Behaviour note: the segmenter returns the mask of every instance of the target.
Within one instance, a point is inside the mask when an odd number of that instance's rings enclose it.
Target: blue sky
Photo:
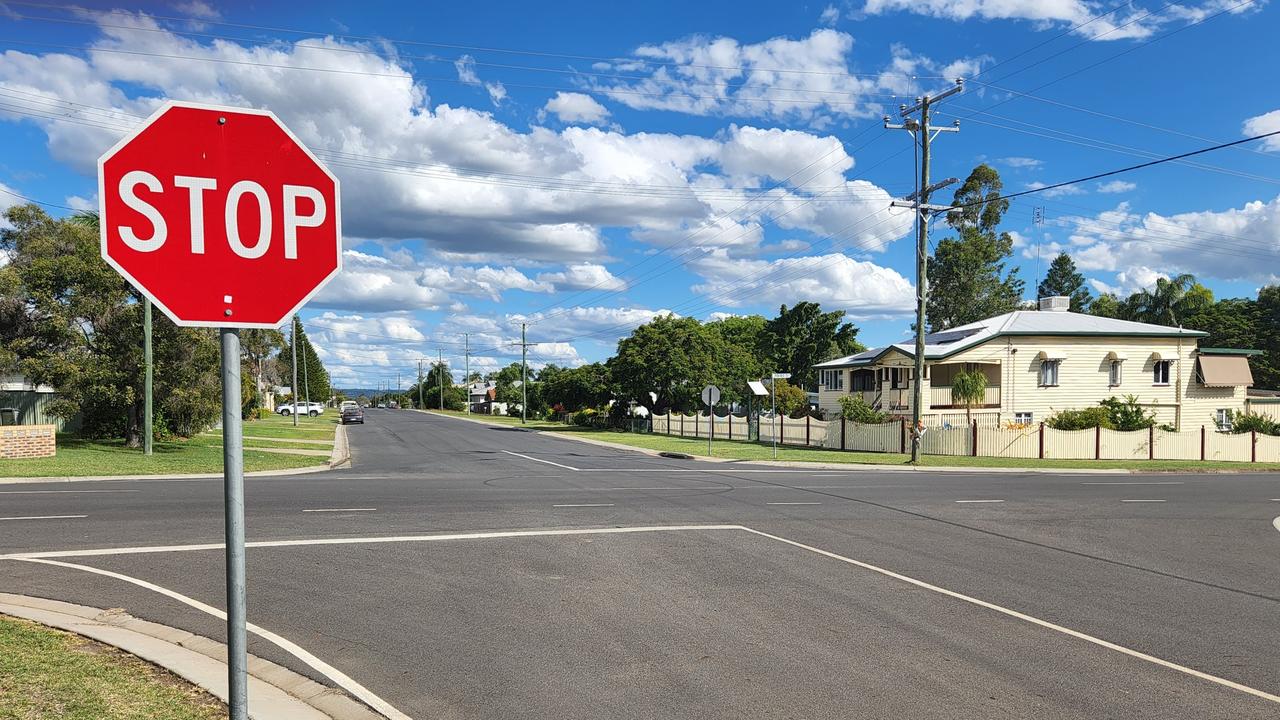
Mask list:
[[[442,354],[460,369],[465,332],[470,334],[472,369],[490,370],[518,358],[520,322],[529,322],[532,362],[571,364],[603,359],[632,327],[665,310],[706,319],[718,313],[775,313],[779,304],[811,300],[849,312],[869,345],[899,340],[907,330],[914,278],[910,218],[885,208],[912,188],[912,153],[905,133],[882,130],[881,114],[965,76],[968,90],[938,109],[941,122],[963,119],[961,133],[942,135],[935,146],[934,177],[965,176],[978,161],[995,165],[1009,190],[1021,190],[1280,128],[1280,102],[1262,71],[1278,62],[1276,9],[1263,0],[1110,3],[1087,0],[856,0],[844,3],[551,3],[309,3],[305,14],[289,3],[87,3],[77,9],[0,1],[0,205],[16,203],[14,192],[49,203],[54,214],[96,206],[94,169],[97,156],[167,98],[265,107],[274,111],[343,179],[346,272],[303,311],[303,318],[339,385],[368,387],[412,373],[417,358]],[[1006,219],[1031,300],[1036,278],[1059,248],[1071,252],[1096,288],[1131,292],[1164,275],[1192,271],[1221,297],[1252,295],[1280,268],[1280,142],[1258,143],[1014,202]]]

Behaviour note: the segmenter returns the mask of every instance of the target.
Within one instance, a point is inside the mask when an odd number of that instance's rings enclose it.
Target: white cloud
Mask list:
[[[1136,183],[1120,180],[1107,181],[1109,182],[1100,183],[1097,187],[1098,192],[1112,194],[1129,192],[1135,190],[1137,187]]]
[[[1013,168],[1029,168],[1034,169],[1043,166],[1043,161],[1035,158],[1025,157],[1013,156],[998,159],[997,162]]]
[[[473,57],[464,54],[453,62],[460,82],[470,85],[482,86],[488,94],[492,103],[497,106],[507,97],[506,89],[501,82],[486,83],[481,81],[475,69],[475,61]]]
[[[1166,25],[1197,22],[1213,14],[1226,10],[1234,15],[1257,10],[1264,2],[1254,3],[1254,8],[1232,0],[1202,0],[1197,4],[1171,5],[1149,2],[1145,8],[1135,3],[1127,4],[1114,11],[1103,9],[1116,6],[1083,0],[867,0],[862,12],[873,15],[902,11],[954,21],[979,20],[1021,20],[1033,22],[1039,29],[1056,29],[1064,25],[1071,26],[1074,34],[1097,40],[1145,39]]]
[[[1086,191],[1077,185],[1066,185],[1043,191],[1040,194],[1047,198],[1068,196],[1085,194]],[[1047,187],[1046,183],[1035,181],[1026,184],[1026,189],[1033,190]]]
[[[838,118],[863,118],[879,116],[885,103],[896,104],[896,98],[885,94],[902,94],[903,101],[919,90],[911,74],[923,68],[949,76],[968,74],[982,61],[966,59],[943,65],[923,57],[899,58],[878,76],[852,73],[854,38],[847,33],[822,27],[801,38],[777,37],[747,45],[731,37],[698,35],[635,49],[634,59],[613,63],[596,64],[598,68],[643,76],[639,80],[611,82],[595,81],[591,87],[632,108],[672,111],[698,115],[727,115],[801,121],[823,128]],[[895,54],[909,56],[907,50],[895,47]]]
[[[691,268],[704,278],[704,282],[693,287],[694,291],[714,300],[719,305],[731,307],[760,303],[774,304],[813,301],[828,307],[845,310],[853,317],[864,318],[906,314],[912,311],[914,291],[910,282],[894,270],[839,254],[770,260],[734,259],[721,250],[691,263]]]
[[[554,285],[556,291],[597,289],[604,291],[616,291],[625,289],[627,285],[626,281],[612,274],[605,266],[592,263],[582,263],[567,266],[563,271],[539,274],[536,279],[542,283],[549,283]]]
[[[1168,279],[1169,275],[1145,266],[1138,266],[1116,273],[1114,284],[1095,279],[1090,279],[1090,283],[1098,293],[1111,293],[1122,299],[1126,298],[1131,294],[1154,287],[1158,279]]]
[[[1246,280],[1268,283],[1277,281],[1280,264],[1280,196],[1270,201],[1252,201],[1238,208],[1187,212],[1167,216],[1151,212],[1140,214],[1132,211],[1128,202],[1092,217],[1080,216],[1064,218],[1057,222],[1074,229],[1070,241],[1077,248],[1070,251],[1083,270],[1136,272],[1139,268],[1159,268],[1162,273],[1190,272],[1203,279]]]
[[[200,0],[188,0],[184,2],[179,2],[173,5],[173,9],[180,13],[197,19],[206,20],[215,20],[221,18],[221,13],[216,9],[207,3]]]
[[[1280,110],[1276,110],[1258,116],[1252,117],[1244,121],[1242,129],[1242,134],[1248,137],[1280,131]],[[1273,151],[1280,151],[1280,134],[1261,141],[1263,149]]]
[[[511,314],[506,316],[505,321],[518,337],[518,329],[521,322],[528,322],[528,335],[531,341],[560,341],[589,339],[608,344],[628,335],[635,328],[650,321],[658,315],[671,314],[669,310],[662,309],[593,307],[578,307],[534,313],[529,315]]]
[[[819,21],[821,25],[832,26],[840,19],[841,13],[839,9],[833,5],[827,5],[820,14]]]
[[[557,92],[555,96],[547,101],[542,110],[554,114],[562,123],[584,123],[592,125],[603,124],[610,115],[609,110],[589,95],[573,92]]]
[[[450,268],[446,267],[425,267],[416,281],[423,286],[447,291],[451,293],[487,297],[495,302],[500,300],[504,291],[511,290],[521,290],[531,292],[552,292],[554,288],[547,282],[533,280],[513,267],[497,267],[485,266],[477,267],[455,266]]]
[[[400,310],[438,309],[449,299],[448,291],[418,284],[419,271],[415,266],[352,250],[343,252],[343,271],[311,301],[312,306],[369,312],[382,312]]]

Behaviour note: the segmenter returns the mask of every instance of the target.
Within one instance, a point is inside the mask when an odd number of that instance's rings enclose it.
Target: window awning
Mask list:
[[[1067,354],[1065,350],[1059,349],[1044,349],[1038,353],[1037,358],[1042,361],[1049,360],[1062,360],[1067,358]]]
[[[1172,351],[1153,351],[1150,358],[1154,361],[1173,361],[1177,359],[1177,353]]]
[[[1127,354],[1121,351],[1111,351],[1107,353],[1106,359],[1110,361],[1123,361],[1127,359]]]
[[[1198,358],[1199,374],[1202,384],[1207,387],[1230,387],[1249,386],[1253,385],[1253,379],[1247,358],[1243,356],[1202,356]]]

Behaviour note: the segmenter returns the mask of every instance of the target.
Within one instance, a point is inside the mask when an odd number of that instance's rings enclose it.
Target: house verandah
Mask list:
[[[1013,417],[1001,418],[1002,366],[1000,362],[936,362],[926,364],[922,390],[923,404],[922,415],[926,423],[932,425],[956,425],[968,422],[969,417],[982,424],[998,424]],[[873,408],[895,416],[911,416],[915,382],[913,362],[910,356],[897,352],[892,352],[875,362],[858,367],[822,369],[819,376],[819,404],[828,416],[838,415],[840,409],[838,397],[843,394],[858,395]],[[986,376],[987,384],[983,401],[975,404],[968,410],[952,397],[952,382],[960,372],[979,370]]]

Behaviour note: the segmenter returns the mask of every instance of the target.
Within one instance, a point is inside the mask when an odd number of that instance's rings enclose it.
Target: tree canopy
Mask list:
[[[955,194],[952,205],[960,208],[947,214],[947,222],[959,235],[955,238],[947,238],[938,242],[929,271],[929,292],[927,306],[927,325],[932,332],[999,315],[1021,307],[1024,284],[1016,268],[1005,269],[1012,254],[1013,241],[1009,233],[997,231],[1009,202],[999,198],[1003,184],[997,171],[984,163],[976,167]]]
[[[1086,283],[1085,277],[1077,269],[1074,261],[1069,254],[1063,252],[1056,256],[1050,265],[1045,280],[1040,283],[1037,289],[1037,298],[1055,296],[1067,296],[1071,299],[1070,312],[1086,313],[1094,298]]]

